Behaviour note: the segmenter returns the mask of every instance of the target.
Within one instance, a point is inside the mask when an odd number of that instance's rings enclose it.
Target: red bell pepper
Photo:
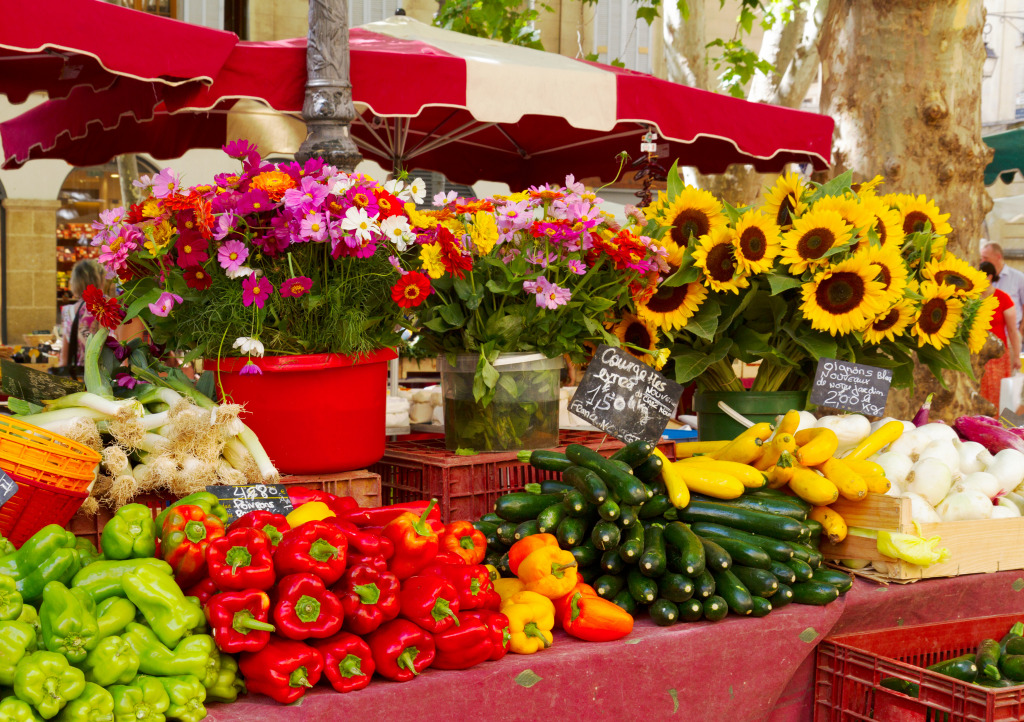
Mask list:
[[[273,636],[268,644],[258,652],[247,652],[240,655],[238,663],[249,691],[265,694],[281,704],[290,704],[300,698],[319,681],[324,665],[323,658],[319,651],[303,643]]]
[[[338,516],[361,527],[383,527],[391,521],[404,513],[411,512],[418,516],[428,509],[428,517],[440,522],[440,509],[426,501],[417,501],[393,504],[388,506],[369,508],[358,508]]]
[[[451,551],[441,550],[439,547],[439,551],[432,563],[439,564],[446,564],[460,566],[466,565],[465,560],[459,555]]]
[[[453,585],[459,597],[460,611],[467,611],[471,609],[484,608],[498,610],[501,605],[501,598],[495,589],[488,570],[482,565],[467,566],[460,561],[458,564],[430,564],[421,571],[420,575],[431,575],[443,578]]]
[[[342,531],[348,542],[350,552],[354,551],[363,554],[373,555],[381,553],[381,535],[363,530],[352,523],[335,517],[328,517],[325,521],[334,525]]]
[[[161,553],[165,561],[170,564],[180,587],[187,588],[199,582],[206,572],[206,551],[210,542],[225,535],[223,524],[219,518],[206,512],[202,507],[195,505],[179,505],[168,510],[163,522],[161,533]]]
[[[435,656],[435,645],[431,634],[410,621],[403,619],[396,619],[386,623],[370,634],[366,639],[372,653],[377,673],[387,679],[400,682],[408,681],[430,666]]]
[[[184,591],[185,596],[191,596],[199,599],[200,604],[205,607],[210,598],[220,591],[214,582],[208,577]]]
[[[491,654],[489,660],[494,661],[502,658],[508,652],[511,636],[508,617],[504,613],[481,609],[464,612],[460,612],[460,621],[464,618],[476,618],[483,622],[488,628],[492,644]]]
[[[369,646],[361,637],[345,632],[341,632],[329,638],[310,641],[311,645],[320,652],[324,660],[324,673],[333,688],[339,692],[349,692],[364,688],[368,685],[375,670],[374,660]]]
[[[297,508],[309,502],[322,502],[337,516],[343,516],[358,508],[358,502],[350,496],[339,496],[326,492],[302,486],[296,486],[288,485],[286,490],[294,508]]]
[[[555,617],[556,621],[561,620],[570,604],[575,593],[579,592],[586,596],[598,596],[594,588],[581,580],[576,585],[570,592],[563,596],[552,600],[555,610]]]
[[[311,573],[321,578],[327,586],[334,584],[345,570],[348,542],[342,531],[332,524],[322,521],[309,521],[287,532],[278,546],[274,559],[278,576],[300,573]]]
[[[276,547],[280,542],[286,532],[291,528],[285,516],[280,514],[264,510],[257,510],[248,513],[231,523],[228,527],[229,533],[239,528],[254,528],[263,531],[267,536],[272,546]]]
[[[479,618],[468,616],[468,613],[458,613],[459,625],[442,632],[433,634],[436,652],[432,667],[439,669],[458,670],[467,669],[488,660],[492,654],[493,640],[488,626]]]
[[[434,560],[438,551],[438,535],[428,520],[429,514],[437,500],[431,500],[430,505],[420,516],[407,512],[395,518],[385,526],[382,535],[394,542],[395,552],[389,563],[389,569],[401,580],[411,577]]]
[[[379,555],[361,555],[357,553],[348,552],[346,564],[348,570],[357,566],[367,566],[379,571],[385,572],[388,571],[387,562],[383,556]]]
[[[221,651],[232,653],[259,651],[270,642],[270,633],[275,631],[275,627],[268,622],[270,599],[264,591],[255,590],[224,592],[212,597],[206,607],[206,616],[212,630],[212,635]]]
[[[459,609],[459,597],[453,586],[443,578],[436,576],[416,576],[408,579],[402,584],[400,595],[400,615],[432,633],[442,632],[457,623],[457,613]]]
[[[276,578],[271,543],[266,534],[258,529],[249,527],[242,527],[234,530],[210,543],[207,549],[207,561],[209,578],[223,591],[237,591],[253,589],[268,590],[273,586]]]
[[[457,521],[448,524],[440,538],[440,548],[445,551],[453,552],[462,558],[466,564],[480,564],[486,555],[487,549],[487,541],[483,533],[475,528],[471,522],[465,521]]]
[[[393,574],[366,566],[351,566],[332,589],[341,602],[344,615],[343,629],[352,633],[362,635],[368,634],[384,623],[397,617],[400,609],[399,593],[400,583]]]
[[[343,620],[343,613],[340,601],[337,596],[326,588],[322,579],[311,573],[285,575],[278,583],[275,594],[273,616],[279,634],[290,639],[299,640],[328,637],[340,631]]]

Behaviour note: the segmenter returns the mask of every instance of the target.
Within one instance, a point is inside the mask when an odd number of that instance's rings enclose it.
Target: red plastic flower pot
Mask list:
[[[204,361],[204,368],[215,372],[220,401],[244,404],[247,412],[242,419],[254,432],[279,471],[285,474],[322,474],[365,468],[381,459],[385,450],[387,362],[397,357],[392,349],[384,349],[358,358],[336,354],[254,357],[250,360],[262,373],[239,373],[249,360],[243,357]]]

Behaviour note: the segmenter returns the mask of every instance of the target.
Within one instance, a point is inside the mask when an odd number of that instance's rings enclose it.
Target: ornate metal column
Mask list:
[[[352,98],[352,89],[350,81],[349,42],[347,0],[309,0],[309,23],[307,57],[307,80],[302,114],[307,126],[307,137],[295,155],[301,163],[311,157],[319,157],[343,171],[352,172],[362,157],[350,135],[350,125],[356,113]]]

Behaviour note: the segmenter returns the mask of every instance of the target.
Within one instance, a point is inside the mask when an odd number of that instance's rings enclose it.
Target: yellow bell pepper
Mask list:
[[[575,587],[578,581],[577,568],[578,564],[572,552],[551,546],[544,546],[530,553],[520,564],[518,570],[518,577],[524,583],[526,590],[538,593],[550,599],[556,599],[564,596]]]
[[[519,654],[531,654],[551,646],[553,642],[552,630],[554,626],[554,607],[550,600],[529,592],[519,592],[526,600],[503,605],[501,612],[508,618],[510,635],[509,651]]]
[[[490,578],[492,582],[500,578],[500,573],[494,565],[486,564],[484,565],[488,572]]]
[[[337,515],[324,503],[315,501],[306,503],[300,506],[287,515],[286,520],[293,529],[308,521],[321,520]]]
[[[493,585],[495,590],[500,596],[503,604],[509,597],[525,589],[525,584],[517,578],[501,578],[493,580]]]

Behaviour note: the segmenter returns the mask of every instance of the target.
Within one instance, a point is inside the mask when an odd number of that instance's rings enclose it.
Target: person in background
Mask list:
[[[82,366],[84,359],[87,340],[97,329],[97,323],[86,313],[82,297],[86,288],[91,285],[104,290],[107,284],[103,267],[96,260],[84,259],[75,263],[70,274],[69,285],[74,301],[64,306],[61,312],[61,334],[62,342],[59,361],[60,366]],[[77,341],[71,337],[75,329]],[[72,349],[76,349],[72,359]]]
[[[980,392],[983,397],[994,404],[999,410],[1001,380],[1020,372],[1021,333],[1018,327],[1017,312],[1010,296],[998,288],[998,281],[1002,277],[991,262],[982,262],[978,269],[987,274],[990,284],[983,296],[994,294],[999,304],[992,319],[991,332],[1001,340],[1006,350],[1002,355],[986,363],[980,385]]]
[[[1005,264],[1003,250],[999,244],[994,242],[984,242],[981,249],[981,261],[991,264],[995,271],[995,288],[1003,292],[1010,297],[1014,307],[1018,324],[1024,326],[1024,273]]]

